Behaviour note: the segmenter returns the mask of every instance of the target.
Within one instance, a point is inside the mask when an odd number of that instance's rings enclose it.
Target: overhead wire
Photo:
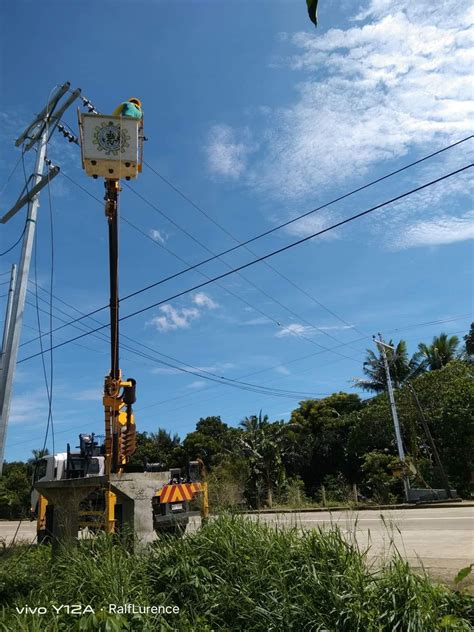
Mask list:
[[[170,360],[184,365],[184,367],[175,365],[145,353],[127,344],[122,344],[122,347],[127,351],[146,359],[151,360],[154,364],[158,363],[179,372],[186,373],[202,379],[209,379],[220,383],[241,386],[245,386],[244,390],[253,389],[262,389],[261,385],[249,383],[215,374],[214,372],[208,371],[184,362],[166,354],[159,352],[150,346],[133,339],[127,336],[122,337],[131,340],[142,347],[157,355],[162,356]],[[291,391],[287,389],[270,389],[278,394],[288,393],[292,396],[307,396],[309,393]],[[93,337],[101,336],[101,340],[107,341],[107,337],[103,337],[103,334],[99,333]],[[62,320],[62,319],[55,314],[55,318]]]
[[[53,454],[55,454],[55,438],[54,421],[52,409],[53,405],[54,369],[53,330],[53,295],[54,275],[55,259],[54,236],[54,229],[53,210],[49,169],[47,166],[47,185],[50,227],[50,277],[49,300],[49,319],[50,363],[50,399],[48,409],[48,413],[51,425],[52,447]],[[48,122],[45,133],[48,134]],[[49,158],[46,153],[45,159]],[[47,144],[46,150],[49,148]]]
[[[231,265],[223,259],[221,255],[216,253],[208,247],[200,240],[161,210],[158,206],[141,194],[128,184],[125,185],[131,192],[142,200],[184,234],[191,239],[215,258],[225,265],[228,269],[232,269]],[[264,296],[310,327],[328,337],[339,342],[339,339],[330,334],[326,331],[311,323],[272,295],[242,274],[238,272],[238,276]],[[259,307],[234,293],[234,296],[271,321],[284,331],[288,331],[295,336],[318,346],[323,346],[317,342],[300,333],[285,326],[277,319],[265,312]],[[190,264],[181,257],[177,257],[187,265]],[[199,273],[209,279],[208,275],[199,271]],[[217,284],[226,291],[229,289]]]
[[[400,168],[336,198],[304,214],[298,216],[284,223],[274,227],[243,242],[238,245],[220,252],[217,256],[223,256],[259,239],[307,216],[331,205],[388,178],[412,167],[448,150],[472,139],[473,134],[458,141],[429,154]],[[214,256],[201,261],[183,270],[168,276],[154,283],[128,295],[120,300],[124,301],[161,284],[176,278],[184,274],[210,262],[218,257]],[[109,306],[105,305],[88,313],[87,316],[96,314],[106,309]],[[94,199],[99,200],[81,185],[72,180],[73,183]],[[84,317],[82,317],[76,320],[80,320]],[[313,238],[310,234],[309,238]]]
[[[176,299],[187,294],[256,264],[267,259],[287,251],[308,241],[367,215],[383,207],[398,201],[436,184],[461,173],[473,167],[474,164],[471,163],[462,167],[447,173],[439,177],[360,212],[355,214],[321,230],[295,241],[254,260],[241,265],[217,276],[209,280],[186,289],[164,299],[130,313],[120,318],[120,321],[127,320],[165,303]],[[161,281],[136,291],[127,297],[136,296],[163,282]],[[55,345],[56,349],[92,333],[92,332],[64,341],[59,344]],[[19,361],[20,364],[35,357],[39,354],[33,354]],[[92,331],[100,331],[108,325],[104,325]]]
[[[320,343],[310,338],[302,333],[293,331],[290,327],[283,325],[276,319],[251,302],[221,284],[217,283],[218,286],[226,292],[278,326],[282,331],[295,336],[318,347],[329,351],[329,349]],[[174,257],[186,265],[190,265],[185,259],[167,247],[163,244],[159,243],[144,231],[128,219],[122,215],[121,219],[130,226],[152,242],[157,247],[161,248]],[[317,330],[338,342],[338,339],[319,328],[313,325],[301,317],[292,310],[270,295],[266,296],[280,305],[289,312],[305,322],[313,329]],[[103,202],[62,171],[60,173],[79,188],[102,205]],[[199,270],[198,273],[208,280],[212,278],[207,274]],[[359,361],[349,356],[344,355],[345,358],[357,362]],[[260,289],[264,295],[265,291]],[[28,340],[24,345],[29,344]],[[120,300],[126,300],[126,297]],[[134,189],[130,189],[135,193]],[[253,282],[249,281],[250,285]]]
[[[317,354],[311,354],[308,356],[304,356],[301,358],[296,358],[283,364],[276,365],[268,368],[262,369],[251,374],[247,374],[247,378],[248,376],[271,370],[279,366],[285,366],[293,362],[310,357]],[[136,409],[136,413],[148,409],[176,399],[181,399],[187,396],[186,394],[176,398],[172,398],[141,407]],[[10,445],[14,447],[36,441],[38,437],[33,437],[26,440],[18,441]],[[80,427],[77,423],[56,433],[57,434],[64,434],[75,430]],[[216,399],[215,397],[197,402],[193,402],[189,405],[201,404]],[[377,394],[362,400],[364,403],[373,400],[381,394]],[[188,422],[181,424],[173,424],[173,428],[176,429],[189,425]],[[448,335],[453,335],[462,333],[465,330],[459,330],[461,331],[448,332]],[[198,392],[201,393],[205,390],[208,391],[217,388],[212,386]],[[182,407],[173,409],[172,413],[188,406],[188,405]],[[293,374],[277,379],[285,379],[293,376],[297,374]],[[334,362],[339,362],[339,359],[334,359]],[[189,395],[193,395],[197,393],[191,393]],[[327,396],[330,394],[325,394],[322,396]],[[304,371],[311,370],[312,369],[307,369]],[[261,401],[259,398],[259,404]]]
[[[5,182],[0,191],[0,195],[3,194],[15,172],[19,165],[21,161],[21,157],[20,155],[17,161],[10,172]]]
[[[148,200],[125,182],[125,186],[149,205],[175,227],[205,250],[218,259],[227,267],[231,270],[232,266],[222,259],[201,241],[162,210]],[[247,283],[270,300],[274,302],[287,311],[295,317],[304,322],[313,329],[339,343],[339,339],[305,319],[278,299],[249,279],[239,273],[239,276]],[[272,316],[266,313],[260,308],[256,308],[255,304],[251,304],[240,296],[234,292],[230,292],[227,288],[223,288],[226,292],[230,293],[239,300],[241,300],[253,309],[276,324],[279,327],[283,327],[283,332],[286,328],[279,321]],[[318,342],[292,329],[291,334],[310,343],[323,347]],[[84,105],[92,112],[98,113],[89,99],[81,97]],[[299,289],[298,286],[276,270],[273,271]],[[189,265],[183,258],[178,259]],[[209,217],[206,213],[199,209],[201,213]],[[266,263],[267,266],[271,268],[270,264]],[[232,235],[232,238],[240,244]],[[171,254],[176,255],[168,249]],[[205,274],[201,272],[204,276],[208,278]],[[315,300],[321,306],[323,305]],[[221,230],[225,230],[221,226]],[[254,254],[249,250],[253,256]]]
[[[124,349],[140,357],[148,359],[154,363],[158,363],[177,371],[190,374],[203,379],[207,379],[212,378],[211,381],[221,380],[224,383],[233,383],[247,387],[254,388],[262,388],[258,384],[242,382],[242,381],[226,377],[179,360],[169,355],[158,351],[150,346],[128,336],[124,335],[122,337],[135,343],[154,354],[161,356],[172,362],[176,362],[182,364],[185,368],[176,365],[151,356],[127,344],[121,344]],[[289,391],[285,388],[285,392],[300,396],[308,395],[308,393]],[[93,336],[95,337],[99,336],[101,340],[108,341],[107,336],[99,332]],[[79,311],[76,307],[71,306],[75,311]],[[55,314],[55,318],[62,320],[62,319]],[[82,327],[90,327],[83,323]],[[276,391],[282,391],[282,389],[276,389]],[[63,314],[69,315],[60,310]],[[39,284],[39,289],[43,289]]]
[[[186,194],[178,187],[165,177],[149,163],[144,160],[144,164],[168,186],[187,202],[209,221],[221,230],[225,234],[238,244],[242,246],[242,242],[230,231],[207,212],[202,206],[197,204]],[[329,308],[307,291],[299,286],[297,283],[268,262],[265,262],[265,265],[278,276],[284,280],[328,313],[341,322],[363,336],[369,336],[355,326],[349,323],[333,310]],[[317,328],[320,332],[334,340],[339,341],[336,337],[329,334],[320,328]],[[245,245],[243,247],[253,256],[257,256],[255,252]],[[306,321],[307,324],[311,324]]]
[[[4,256],[10,253],[21,241],[22,240],[26,230],[27,223],[25,222],[22,230],[21,233],[16,241],[6,250],[0,253],[0,257]]]

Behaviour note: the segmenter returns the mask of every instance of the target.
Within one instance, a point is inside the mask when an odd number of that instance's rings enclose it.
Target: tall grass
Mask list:
[[[433,583],[427,576],[414,574],[398,555],[381,569],[374,571],[356,546],[345,541],[338,530],[302,532],[279,529],[239,516],[228,515],[211,522],[197,533],[180,539],[163,538],[148,548],[138,548],[132,553],[112,539],[102,536],[93,541],[81,542],[77,548],[63,551],[52,561],[47,548],[15,552],[2,559],[0,569],[0,602],[5,608],[0,630],[19,631],[106,630],[207,632],[222,630],[279,632],[288,630],[307,631],[367,632],[471,630],[474,622],[473,598]],[[15,612],[15,605],[91,604],[97,613],[79,618],[67,614],[21,615]],[[179,606],[179,615],[111,615],[100,609],[110,603]],[[12,568],[15,580],[8,583]]]

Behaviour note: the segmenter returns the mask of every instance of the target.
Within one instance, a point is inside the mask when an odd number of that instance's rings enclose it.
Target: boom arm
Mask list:
[[[119,365],[119,306],[118,283],[118,195],[120,190],[119,181],[115,179],[105,179],[106,192],[105,197],[105,214],[108,220],[109,246],[110,298],[111,348],[111,367],[110,372],[105,379],[103,400],[105,415],[105,467],[107,475],[119,472],[127,462],[135,450],[136,444],[136,430],[132,404],[136,401],[135,394],[136,381],[132,379],[123,382]]]

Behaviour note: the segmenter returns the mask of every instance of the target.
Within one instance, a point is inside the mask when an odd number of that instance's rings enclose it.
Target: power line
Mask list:
[[[48,414],[51,425],[52,445],[52,452],[55,453],[54,421],[52,412],[53,398],[54,374],[53,338],[53,316],[52,312],[53,308],[53,293],[54,275],[55,259],[54,236],[54,229],[53,210],[50,178],[48,169],[47,178],[47,184],[48,200],[50,224],[50,277],[49,300],[49,326],[50,330],[49,334],[50,346],[50,397],[49,401]]]
[[[20,242],[25,234],[27,224],[25,221],[23,229],[20,235],[13,245],[11,246],[6,250],[0,253],[0,257],[4,256],[12,251]]]
[[[213,256],[211,257],[217,259],[231,270],[232,266],[222,258],[221,254],[217,254],[203,243],[166,214],[158,207],[126,183],[128,189],[146,203],[154,210],[161,215],[174,226]],[[255,283],[239,272],[238,276],[264,296],[284,309],[298,319],[324,335],[338,342],[339,340],[327,332],[311,323],[306,319],[302,317],[282,302],[260,287]],[[264,312],[261,308],[257,308],[255,304],[251,304],[236,294],[233,295],[247,303],[253,309],[284,329],[289,329],[283,326],[278,320]],[[316,345],[321,346],[316,342],[301,334],[293,332],[296,336]],[[238,247],[244,245],[233,238],[238,243]],[[248,249],[255,257],[254,253]],[[209,277],[201,272],[205,277]]]
[[[124,349],[141,357],[150,360],[154,363],[158,363],[182,373],[186,373],[202,379],[209,379],[212,381],[217,381],[224,384],[231,383],[244,386],[244,390],[253,389],[262,389],[261,385],[249,383],[219,375],[184,362],[169,355],[159,352],[150,346],[128,336],[123,335],[122,337],[129,340],[150,351],[153,353],[183,365],[189,368],[184,368],[156,358],[137,349],[126,344],[121,344]],[[272,391],[289,393],[293,396],[307,396],[308,393],[297,392],[279,389],[271,389]],[[102,340],[107,341],[107,337],[100,333],[95,333],[93,337],[98,337]],[[39,289],[45,290],[38,284]],[[40,307],[38,311],[44,311]],[[54,317],[58,319],[63,320],[57,316]],[[70,306],[77,311],[76,307]],[[40,300],[46,300],[39,297]],[[88,325],[83,325],[90,328]]]
[[[177,277],[189,271],[191,271],[217,258],[217,256],[223,256],[243,246],[245,246],[300,219],[329,206],[356,193],[412,167],[463,143],[473,138],[473,134],[458,141],[429,154],[402,167],[332,200],[302,215],[296,217],[291,220],[262,233],[218,254],[162,279],[160,281],[139,290],[122,298],[121,302],[138,294]],[[64,176],[95,200],[102,202],[81,185],[77,183],[62,172]],[[85,316],[70,322],[76,322],[87,316],[93,315],[105,310],[109,306],[105,305],[90,312]],[[138,227],[134,226],[139,232],[143,232]],[[166,250],[165,246],[160,245]],[[132,224],[127,220],[130,225]]]
[[[5,182],[0,191],[0,194],[4,194],[3,193],[8,185],[12,177],[19,165],[22,158],[20,156],[17,161],[16,163],[10,172]]]
[[[473,138],[473,134],[458,141],[429,154],[400,168],[357,188],[322,205],[258,235],[218,254],[185,269],[162,280],[164,282],[175,278],[186,272],[193,270],[217,258],[221,257],[262,237],[272,233],[326,207],[331,205],[397,174],[461,144]],[[186,231],[178,225],[158,208],[128,185],[129,189],[167,219],[200,245],[205,248],[202,244]],[[203,209],[198,208],[192,200],[180,192],[180,194],[196,208],[207,215]],[[71,179],[71,181],[94,199],[99,200],[83,187],[75,182]],[[162,176],[156,172],[163,180],[178,192],[178,189]],[[143,231],[127,220],[126,221],[144,235]],[[175,257],[176,255],[160,244],[157,243]],[[108,306],[105,306],[91,313],[97,313]],[[121,299],[122,301],[135,295],[131,294]],[[86,107],[93,107],[89,101]],[[154,283],[150,288],[157,286]],[[149,168],[153,169],[146,163]]]
[[[202,283],[182,291],[172,296],[135,311],[127,315],[121,317],[120,321],[126,320],[156,307],[162,304],[180,297],[239,271],[302,244],[312,239],[369,214],[383,207],[405,198],[418,192],[465,171],[474,166],[472,163],[455,170],[388,200],[356,214],[351,216],[313,234],[307,236],[231,270]],[[53,347],[58,348],[92,333],[103,329],[109,325],[104,325],[88,333],[65,341]],[[140,294],[148,290],[152,286],[148,286],[133,293],[126,298]],[[33,358],[39,354],[34,354],[19,361],[21,363]],[[162,281],[153,284],[153,287],[162,283]]]
[[[166,178],[144,159],[144,164],[168,186],[200,213],[223,232],[234,240],[239,245],[244,247],[252,256],[257,256],[255,252],[245,245],[232,233],[207,212],[202,206],[197,204],[178,187]],[[356,331],[363,336],[368,336],[356,327],[350,324],[336,313],[301,287],[286,275],[269,263],[265,261],[265,265],[277,275],[303,294],[313,302],[330,314],[338,320]],[[336,337],[329,334],[322,329],[317,328],[320,332],[334,340],[339,341]]]
[[[166,354],[164,354],[147,345],[127,336],[122,337],[128,339],[153,353],[166,358],[173,362],[177,362],[189,368],[184,368],[154,357],[126,344],[121,345],[124,349],[142,358],[150,360],[155,364],[157,363],[180,372],[198,377],[227,385],[240,385],[244,387],[244,390],[255,389],[260,389],[254,392],[261,392],[262,389],[274,391],[278,394],[284,393],[293,396],[308,396],[308,393],[298,392],[285,389],[268,389],[260,385],[230,378],[219,375],[184,362]],[[92,334],[101,340],[108,341],[101,333]],[[42,312],[49,313],[39,308],[37,309]],[[56,315],[55,318],[63,320]],[[39,285],[38,288],[43,289]],[[41,300],[46,300],[38,297]],[[27,301],[27,304],[32,304]]]
[[[279,367],[286,366],[295,362],[306,359],[320,354],[322,352],[317,352],[311,354],[296,358],[292,360],[248,374],[240,377],[244,378],[272,370]],[[135,412],[139,412],[158,405],[186,397],[188,394],[175,397],[138,408]],[[35,441],[40,437],[34,437],[29,439],[10,444],[10,447],[14,447]],[[80,426],[75,425],[57,432],[56,434],[63,434],[75,430]],[[193,402],[188,405],[194,405],[204,403],[211,401],[216,398],[209,398],[211,399],[202,400],[198,402]],[[372,396],[361,401],[366,402],[376,398],[378,395]],[[453,335],[461,333],[465,330],[461,330],[461,331],[449,332],[448,335]],[[285,379],[291,377],[297,374],[293,374],[277,379]],[[201,390],[200,393],[204,392],[204,390],[212,390],[216,387],[211,387]],[[409,326],[411,327],[422,326],[427,323],[420,323],[421,324]],[[325,397],[331,394],[320,394]],[[365,339],[365,335],[363,338],[356,340],[358,341]],[[189,393],[189,396],[196,394],[197,393]],[[182,425],[173,427],[177,428],[182,427]],[[432,321],[435,323],[445,321]],[[335,362],[339,362],[341,360],[336,359]],[[456,319],[462,318],[464,316],[461,316]],[[173,409],[173,411],[180,410],[178,409]],[[306,368],[303,372],[307,372]],[[390,330],[388,333],[395,330]]]
[[[328,348],[299,332],[295,332],[280,323],[280,321],[269,314],[262,309],[221,284],[217,283],[219,287],[229,294],[269,320],[284,331],[290,332],[295,336],[309,343],[327,350]],[[212,254],[214,258],[218,258],[227,268],[232,269],[231,265],[223,260],[198,239],[172,219],[146,198],[127,184],[127,188],[170,222],[204,249]],[[334,340],[339,343],[339,339],[311,323],[293,310],[248,279],[244,275],[239,275],[250,285],[266,297],[274,302],[298,319],[305,323],[313,329]],[[159,243],[149,235],[125,217],[122,217],[122,220],[136,230],[143,236],[152,241],[154,245],[161,248],[187,266],[191,265],[185,259],[164,245]],[[100,200],[81,185],[77,183],[69,176],[61,171],[62,175],[102,205],[102,200]],[[212,277],[199,270],[197,272],[209,280]],[[356,362],[358,361],[353,358],[349,358]]]
[[[218,282],[217,284],[221,289],[246,305],[272,322],[278,327],[305,341],[318,347],[329,351],[330,349],[300,332],[295,332],[284,325],[278,320],[257,306]],[[340,340],[309,322],[291,309],[244,277],[241,277],[268,298],[278,304],[290,313],[314,329],[319,331],[328,337],[338,342]],[[189,267],[189,262],[173,251],[162,244],[159,243],[144,231],[126,218],[122,216],[122,220],[148,239],[152,241],[154,245],[163,249],[171,255]],[[102,205],[102,201],[62,171],[62,175]],[[211,277],[198,269],[198,273],[210,281]],[[131,190],[153,207],[152,203],[132,189]],[[344,354],[344,357],[357,363],[359,361]],[[22,344],[21,346],[28,344],[34,340],[32,339]],[[231,266],[225,262],[223,262],[230,270]],[[58,327],[56,331],[63,327]],[[202,246],[208,250],[206,246]]]
[[[442,324],[455,321],[464,318],[472,316],[472,312],[455,317],[425,322],[398,328],[390,330],[386,333],[394,333],[407,330],[412,328],[426,326],[438,324]]]

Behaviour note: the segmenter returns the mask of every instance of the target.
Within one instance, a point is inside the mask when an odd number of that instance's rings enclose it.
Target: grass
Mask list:
[[[77,548],[63,551],[53,561],[47,547],[19,548],[4,553],[0,560],[0,604],[4,609],[0,630],[38,632],[105,630],[204,632],[222,630],[279,632],[285,630],[355,632],[434,632],[438,630],[473,630],[474,605],[472,597],[434,583],[426,576],[415,574],[397,554],[380,570],[370,570],[363,551],[345,541],[338,530],[302,532],[279,529],[239,516],[226,515],[212,521],[197,533],[181,539],[165,538],[132,554],[109,537],[102,536],[93,541],[81,541]],[[79,604],[92,606],[97,612],[78,617],[50,612],[42,616],[18,614],[14,606]],[[110,603],[180,607],[179,615],[119,615],[100,610]]]

